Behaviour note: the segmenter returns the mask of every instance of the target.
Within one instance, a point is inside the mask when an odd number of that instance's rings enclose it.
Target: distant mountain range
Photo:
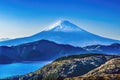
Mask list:
[[[109,54],[120,55],[120,44],[114,44],[106,46],[104,45],[94,45],[88,46],[81,48],[83,47],[75,47],[70,45],[60,44],[50,41],[46,40],[39,40],[41,41],[30,42],[32,43],[27,43],[15,46],[10,46],[12,47],[6,46],[0,46],[0,62],[1,64],[6,63],[22,62],[23,61],[50,61],[60,57],[65,56],[79,54],[92,53],[96,53]]]
[[[118,43],[113,43],[115,44],[107,45],[94,45],[83,47],[85,50],[96,53],[102,53],[111,54],[116,55],[114,54],[119,55],[120,55],[120,44]]]
[[[50,61],[62,56],[65,56],[75,54],[87,53],[88,52],[84,49],[79,47],[74,47],[69,45],[59,44],[46,40],[41,40],[39,41],[33,42],[19,45],[17,46],[10,46],[12,47],[4,46],[0,46],[0,62],[1,64],[6,63],[18,62],[25,61]]]
[[[120,67],[119,63],[120,63],[119,59],[114,59],[120,57],[118,56],[110,55],[100,54],[82,54],[80,55],[75,55],[64,57],[59,58],[54,61],[51,63],[47,65],[40,69],[25,75],[17,76],[5,79],[8,80],[20,80],[18,79],[23,80],[64,80],[62,79],[69,80],[83,80],[84,78],[83,76],[83,79],[81,79],[78,77],[77,79],[73,78],[72,79],[71,77],[75,77],[84,75],[88,73],[90,71],[92,71],[94,73],[99,73],[98,75],[98,77],[102,69],[102,73],[106,73],[107,70],[108,73],[115,74],[114,72],[119,72],[118,70]],[[98,80],[98,79],[90,79],[93,80]],[[89,80],[89,78],[88,78],[84,80]],[[112,65],[113,65],[113,67],[109,67]],[[65,79],[67,78],[70,77],[70,78],[68,79]],[[92,75],[91,72],[88,74],[91,74]],[[104,79],[100,79],[99,80],[103,80]],[[115,68],[114,66],[115,64]],[[95,76],[93,76],[91,76],[93,77]],[[114,60],[111,60],[112,59]]]
[[[120,41],[119,40],[115,40],[102,37],[91,33],[84,30],[68,21],[60,21],[56,23],[55,22],[54,26],[51,26],[53,27],[47,30],[45,30],[39,33],[28,37],[13,39],[5,41],[0,42],[0,45],[3,46],[11,46],[20,45],[20,44],[32,42],[44,39],[47,40],[48,40],[61,44],[67,44],[75,46],[77,46],[82,47],[80,46],[94,45],[98,44],[103,45],[107,45],[115,43],[120,43]]]

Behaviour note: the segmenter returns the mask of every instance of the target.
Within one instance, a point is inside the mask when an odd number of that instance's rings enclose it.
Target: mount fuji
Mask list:
[[[67,44],[80,47],[91,45],[101,44],[102,45],[109,45],[115,43],[120,43],[120,41],[119,40],[115,40],[102,37],[91,33],[84,30],[68,21],[62,20],[64,21],[59,21],[52,26],[48,28],[50,29],[48,29],[43,31],[31,36],[27,37],[20,38],[14,39],[9,40],[0,42],[0,46],[12,46],[22,44],[36,41],[44,39],[45,40],[53,41],[60,44]]]

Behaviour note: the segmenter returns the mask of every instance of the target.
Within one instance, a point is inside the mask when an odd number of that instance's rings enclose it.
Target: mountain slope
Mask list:
[[[16,45],[25,43],[32,42],[43,39],[52,41],[62,44],[69,44],[75,46],[85,46],[89,45],[102,44],[106,45],[114,43],[120,43],[120,41],[116,40],[114,40],[98,36],[94,34],[88,32],[73,24],[68,21],[59,21],[59,22],[52,26],[53,27],[49,29],[41,32],[32,36],[28,37],[21,38],[9,40],[7,41],[0,42],[0,45],[7,45],[11,46],[12,45]]]
[[[86,74],[82,76],[75,77],[71,78],[67,78],[64,80],[120,80],[120,56],[119,58],[115,58],[108,61],[104,64],[97,68],[93,70],[92,70]]]
[[[120,76],[120,58],[116,58],[114,59],[113,59],[109,61],[97,68],[84,75],[85,76],[99,76],[103,74],[103,75],[107,74],[105,75],[110,74],[119,74]]]
[[[47,40],[39,40],[41,41],[31,42],[33,43],[28,43],[16,46],[9,47],[5,46],[1,46],[0,49],[0,55],[3,55],[8,57],[14,60],[14,62],[21,61],[46,61],[53,60],[59,57],[68,55],[75,54],[86,53],[87,51],[82,48],[78,47],[74,47],[69,45],[58,44]],[[2,58],[0,57],[1,62],[3,60],[1,60]]]
[[[50,76],[55,78],[56,77],[61,79],[59,80],[62,80],[62,78],[71,77],[79,76],[85,74],[91,70],[96,68],[97,67],[98,67],[103,64],[107,61],[113,58],[118,57],[116,56],[109,55],[97,54],[82,54],[80,55],[75,55],[77,56],[73,55],[75,56],[62,57],[56,60],[50,64],[49,64],[38,70],[34,72],[30,73],[26,75],[21,76],[17,76],[10,78],[7,79],[10,80],[14,79],[29,80],[43,80],[41,79],[45,80],[43,79],[48,80],[57,80],[57,79],[44,79],[47,78],[49,75],[49,78],[51,77]]]
[[[12,47],[4,46],[0,46],[0,64],[3,64],[15,62],[20,60],[20,57],[18,53],[17,54],[17,50]]]

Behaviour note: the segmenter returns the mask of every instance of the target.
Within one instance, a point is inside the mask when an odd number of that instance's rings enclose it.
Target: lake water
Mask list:
[[[20,63],[6,64],[0,64],[0,78],[4,78],[13,76],[17,75],[21,75],[26,74],[30,72],[32,72],[38,69],[39,69],[45,65],[51,62],[36,62],[34,63]]]

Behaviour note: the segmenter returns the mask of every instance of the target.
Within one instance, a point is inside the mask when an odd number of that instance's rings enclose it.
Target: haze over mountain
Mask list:
[[[17,45],[25,43],[32,42],[44,39],[47,40],[53,41],[57,43],[64,44],[69,44],[75,46],[81,46],[94,45],[98,44],[107,45],[114,43],[120,43],[120,41],[119,40],[115,40],[106,38],[99,36],[96,35],[88,32],[75,25],[68,21],[62,20],[64,21],[59,21],[56,23],[51,27],[50,26],[48,30],[45,30],[39,33],[28,37],[13,39],[6,41],[0,42],[1,47],[3,45],[11,46],[16,45]]]
[[[1,41],[11,40],[9,38],[0,38],[0,42]]]

